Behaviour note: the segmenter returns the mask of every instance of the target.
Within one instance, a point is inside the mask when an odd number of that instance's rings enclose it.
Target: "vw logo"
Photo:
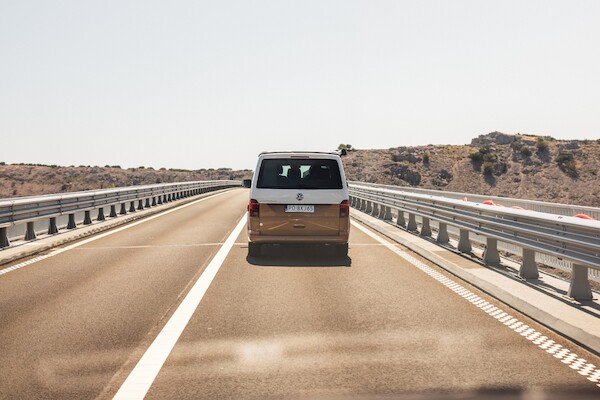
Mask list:
[[[304,197],[302,193],[297,193],[296,197],[298,201],[299,201],[303,200],[303,196]]]

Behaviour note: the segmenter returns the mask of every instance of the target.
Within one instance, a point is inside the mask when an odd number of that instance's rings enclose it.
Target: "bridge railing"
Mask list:
[[[94,218],[98,221],[103,221],[108,217],[112,218],[122,215],[176,200],[208,192],[231,187],[241,186],[241,181],[227,180],[199,181],[126,187],[119,188],[25,197],[10,199],[0,199],[0,249],[10,246],[8,228],[25,225],[24,240],[35,240],[39,231],[34,224],[47,220],[47,234],[57,234],[60,227],[56,219],[66,217],[66,229],[73,229],[77,227],[76,214],[83,216],[83,225],[92,225],[92,211],[98,211]]]
[[[396,223],[410,231],[418,232],[423,236],[432,236],[431,222],[436,221],[438,233],[436,239],[441,245],[449,242],[448,227],[453,227],[458,233],[457,251],[467,253],[472,251],[471,236],[483,237],[485,241],[483,260],[486,264],[493,265],[500,263],[498,243],[520,248],[523,261],[518,274],[524,279],[536,279],[539,275],[536,262],[536,253],[557,258],[572,263],[571,280],[568,296],[580,300],[592,299],[592,294],[589,282],[588,269],[600,270],[600,221],[587,220],[563,215],[557,215],[536,211],[515,209],[490,205],[440,196],[440,191],[434,195],[407,191],[402,188],[389,186],[383,187],[354,182],[349,185],[351,205],[367,213],[389,221],[393,220],[392,209],[396,212]],[[420,220],[420,232],[417,223],[417,216]]]
[[[396,186],[362,182],[350,181],[349,184],[354,184],[368,187],[393,190],[397,191],[400,190],[404,192],[411,193],[438,196],[453,199],[461,200],[466,197],[469,201],[480,203],[489,200],[507,207],[517,206],[528,210],[560,215],[571,216],[579,214],[585,214],[600,221],[600,208],[564,204],[522,199],[518,199],[505,197],[481,195],[469,193],[454,192],[438,190],[418,188],[407,186]]]

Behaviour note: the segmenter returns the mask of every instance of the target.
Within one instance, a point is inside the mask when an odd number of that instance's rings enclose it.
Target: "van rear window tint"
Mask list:
[[[332,159],[264,159],[261,164],[257,184],[257,188],[288,189],[343,189],[342,184],[339,167],[337,161]]]

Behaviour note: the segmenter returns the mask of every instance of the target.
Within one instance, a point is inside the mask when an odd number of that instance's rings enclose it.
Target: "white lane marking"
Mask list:
[[[113,399],[143,399],[147,393],[156,377],[209,287],[246,223],[246,215],[244,215],[227,239],[196,282],[158,335],[129,375],[116,394]]]
[[[116,246],[88,247],[78,248],[77,251],[84,250],[95,250],[118,249],[135,249],[154,248],[158,249],[163,248],[170,248],[177,247],[175,248],[188,247],[193,247],[216,246],[220,246],[224,243],[195,243],[193,244],[177,244],[155,245],[144,245],[122,246]]]
[[[560,361],[576,371],[582,368],[586,361],[580,358],[574,353],[544,336],[540,333],[524,324],[516,318],[496,307],[490,308],[491,304],[477,295],[450,279],[441,274],[401,249],[393,243],[387,240],[354,221],[351,221],[352,225],[377,241],[404,259],[411,264],[439,282],[460,296],[466,299],[472,304],[487,314],[492,316],[492,311],[499,310],[501,313],[493,318],[506,326],[516,333],[522,336],[537,347],[553,355]],[[579,371],[582,376],[594,383],[600,382],[600,369],[591,364],[587,364],[584,371]],[[600,388],[600,384],[595,385]]]
[[[27,261],[19,263],[7,268],[0,270],[0,276],[19,269],[45,259],[52,257],[61,253],[75,248],[99,239],[149,221],[190,206],[203,201],[225,194],[230,192],[222,192],[188,203],[143,219],[124,226],[92,237],[68,246],[61,249],[55,250],[45,255],[35,257]]]

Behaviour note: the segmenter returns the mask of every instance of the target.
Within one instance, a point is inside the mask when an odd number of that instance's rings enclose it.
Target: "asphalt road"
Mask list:
[[[516,398],[545,398],[567,393],[564,398],[600,397],[600,388],[572,369],[435,280],[364,232],[352,227],[349,258],[334,258],[332,249],[305,247],[272,247],[261,258],[248,258],[245,229],[237,237],[202,299],[155,376],[149,376],[148,398],[244,398],[360,398],[393,396],[463,396],[506,395]],[[191,295],[196,283],[245,213],[247,191],[235,190],[209,198],[0,276],[0,398],[112,398],[173,316]],[[599,367],[600,359],[435,267],[466,288]]]

